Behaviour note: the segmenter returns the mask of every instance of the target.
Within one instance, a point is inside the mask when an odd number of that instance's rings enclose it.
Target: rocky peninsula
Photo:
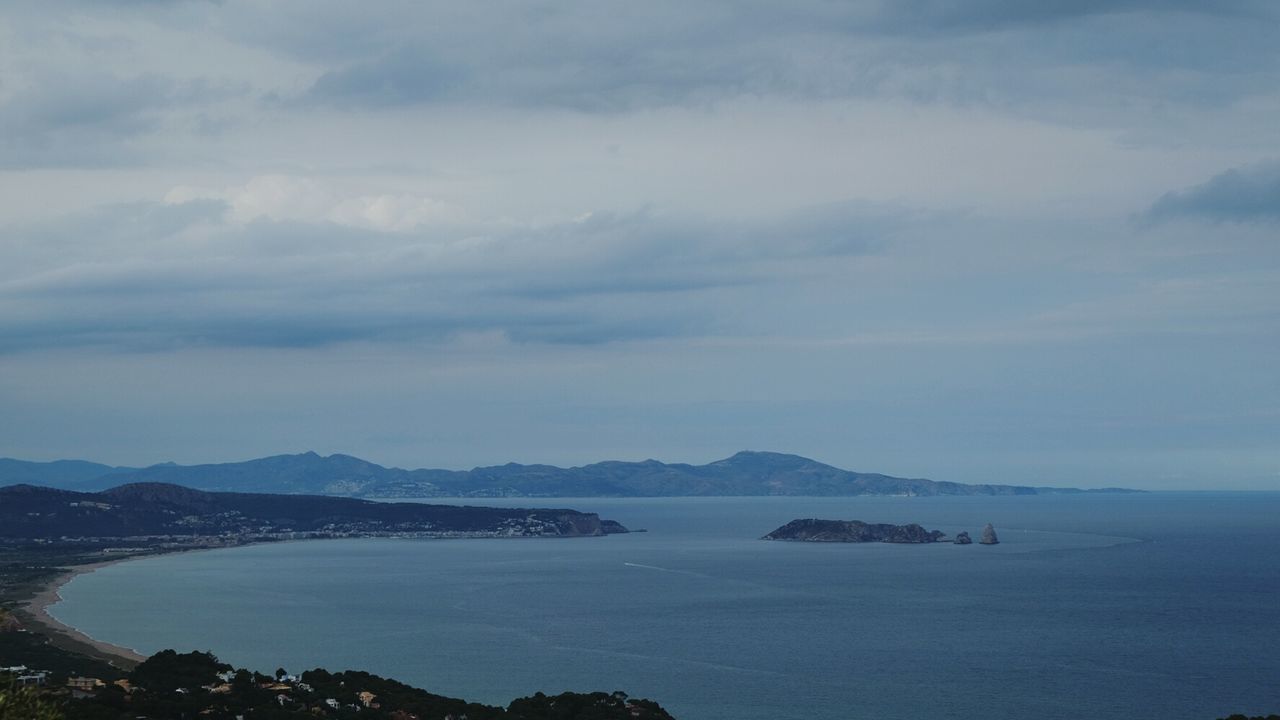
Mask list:
[[[163,483],[133,483],[92,494],[27,485],[0,487],[0,540],[59,543],[127,539],[192,546],[226,545],[275,540],[345,537],[586,537],[628,532],[624,526],[594,514],[567,509],[526,509],[382,502],[322,496],[209,492]]]

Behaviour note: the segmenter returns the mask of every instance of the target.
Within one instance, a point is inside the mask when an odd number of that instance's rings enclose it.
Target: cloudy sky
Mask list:
[[[75,457],[119,464],[219,462],[301,450],[350,453],[387,465],[461,468],[509,461],[578,464],[605,459],[714,460],[744,448],[796,452],[851,469],[958,481],[1280,490],[1280,10],[1274,2],[919,0],[884,2],[463,2],[16,0],[0,9],[0,455],[35,460]]]

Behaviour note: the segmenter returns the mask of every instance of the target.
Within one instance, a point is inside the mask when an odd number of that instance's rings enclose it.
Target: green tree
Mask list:
[[[11,685],[0,689],[0,720],[61,720],[64,716],[59,706],[52,701],[44,698],[30,688],[18,688]]]

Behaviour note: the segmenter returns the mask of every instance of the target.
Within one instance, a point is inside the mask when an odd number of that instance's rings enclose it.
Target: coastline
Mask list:
[[[122,558],[69,567],[62,573],[54,577],[31,597],[20,605],[18,609],[22,619],[31,622],[50,635],[52,640],[62,639],[76,646],[87,647],[114,666],[132,667],[148,658],[135,650],[98,640],[72,626],[63,623],[50,614],[49,608],[62,599],[60,592],[63,587],[77,576],[93,572],[101,568],[136,558]]]
[[[187,553],[271,543],[311,542],[316,540],[340,538],[318,538],[314,537],[249,541],[236,544],[186,547],[151,548],[139,553],[110,559],[73,565],[62,565],[58,572],[39,584],[33,583],[34,589],[28,598],[16,600],[12,609],[19,622],[28,629],[48,635],[49,643],[64,650],[89,657],[128,671],[149,658],[134,649],[99,640],[79,629],[60,621],[48,611],[51,607],[62,600],[60,590],[77,577],[114,564],[163,555]],[[537,538],[515,538],[520,539],[541,539]],[[372,535],[367,537],[387,537]]]

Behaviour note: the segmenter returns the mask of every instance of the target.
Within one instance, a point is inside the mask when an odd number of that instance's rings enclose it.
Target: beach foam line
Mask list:
[[[50,608],[63,600],[61,590],[78,576],[93,572],[104,567],[136,558],[122,558],[120,559],[70,567],[67,571],[57,576],[22,606],[25,616],[50,633],[59,634],[90,647],[103,654],[132,662],[144,662],[148,657],[133,649],[98,640],[77,628],[61,621],[52,614]]]
[[[679,574],[702,578],[707,578],[711,579],[711,576],[701,573],[685,570],[673,569],[657,566],[628,562],[622,562],[624,566],[657,571],[675,574]]]

